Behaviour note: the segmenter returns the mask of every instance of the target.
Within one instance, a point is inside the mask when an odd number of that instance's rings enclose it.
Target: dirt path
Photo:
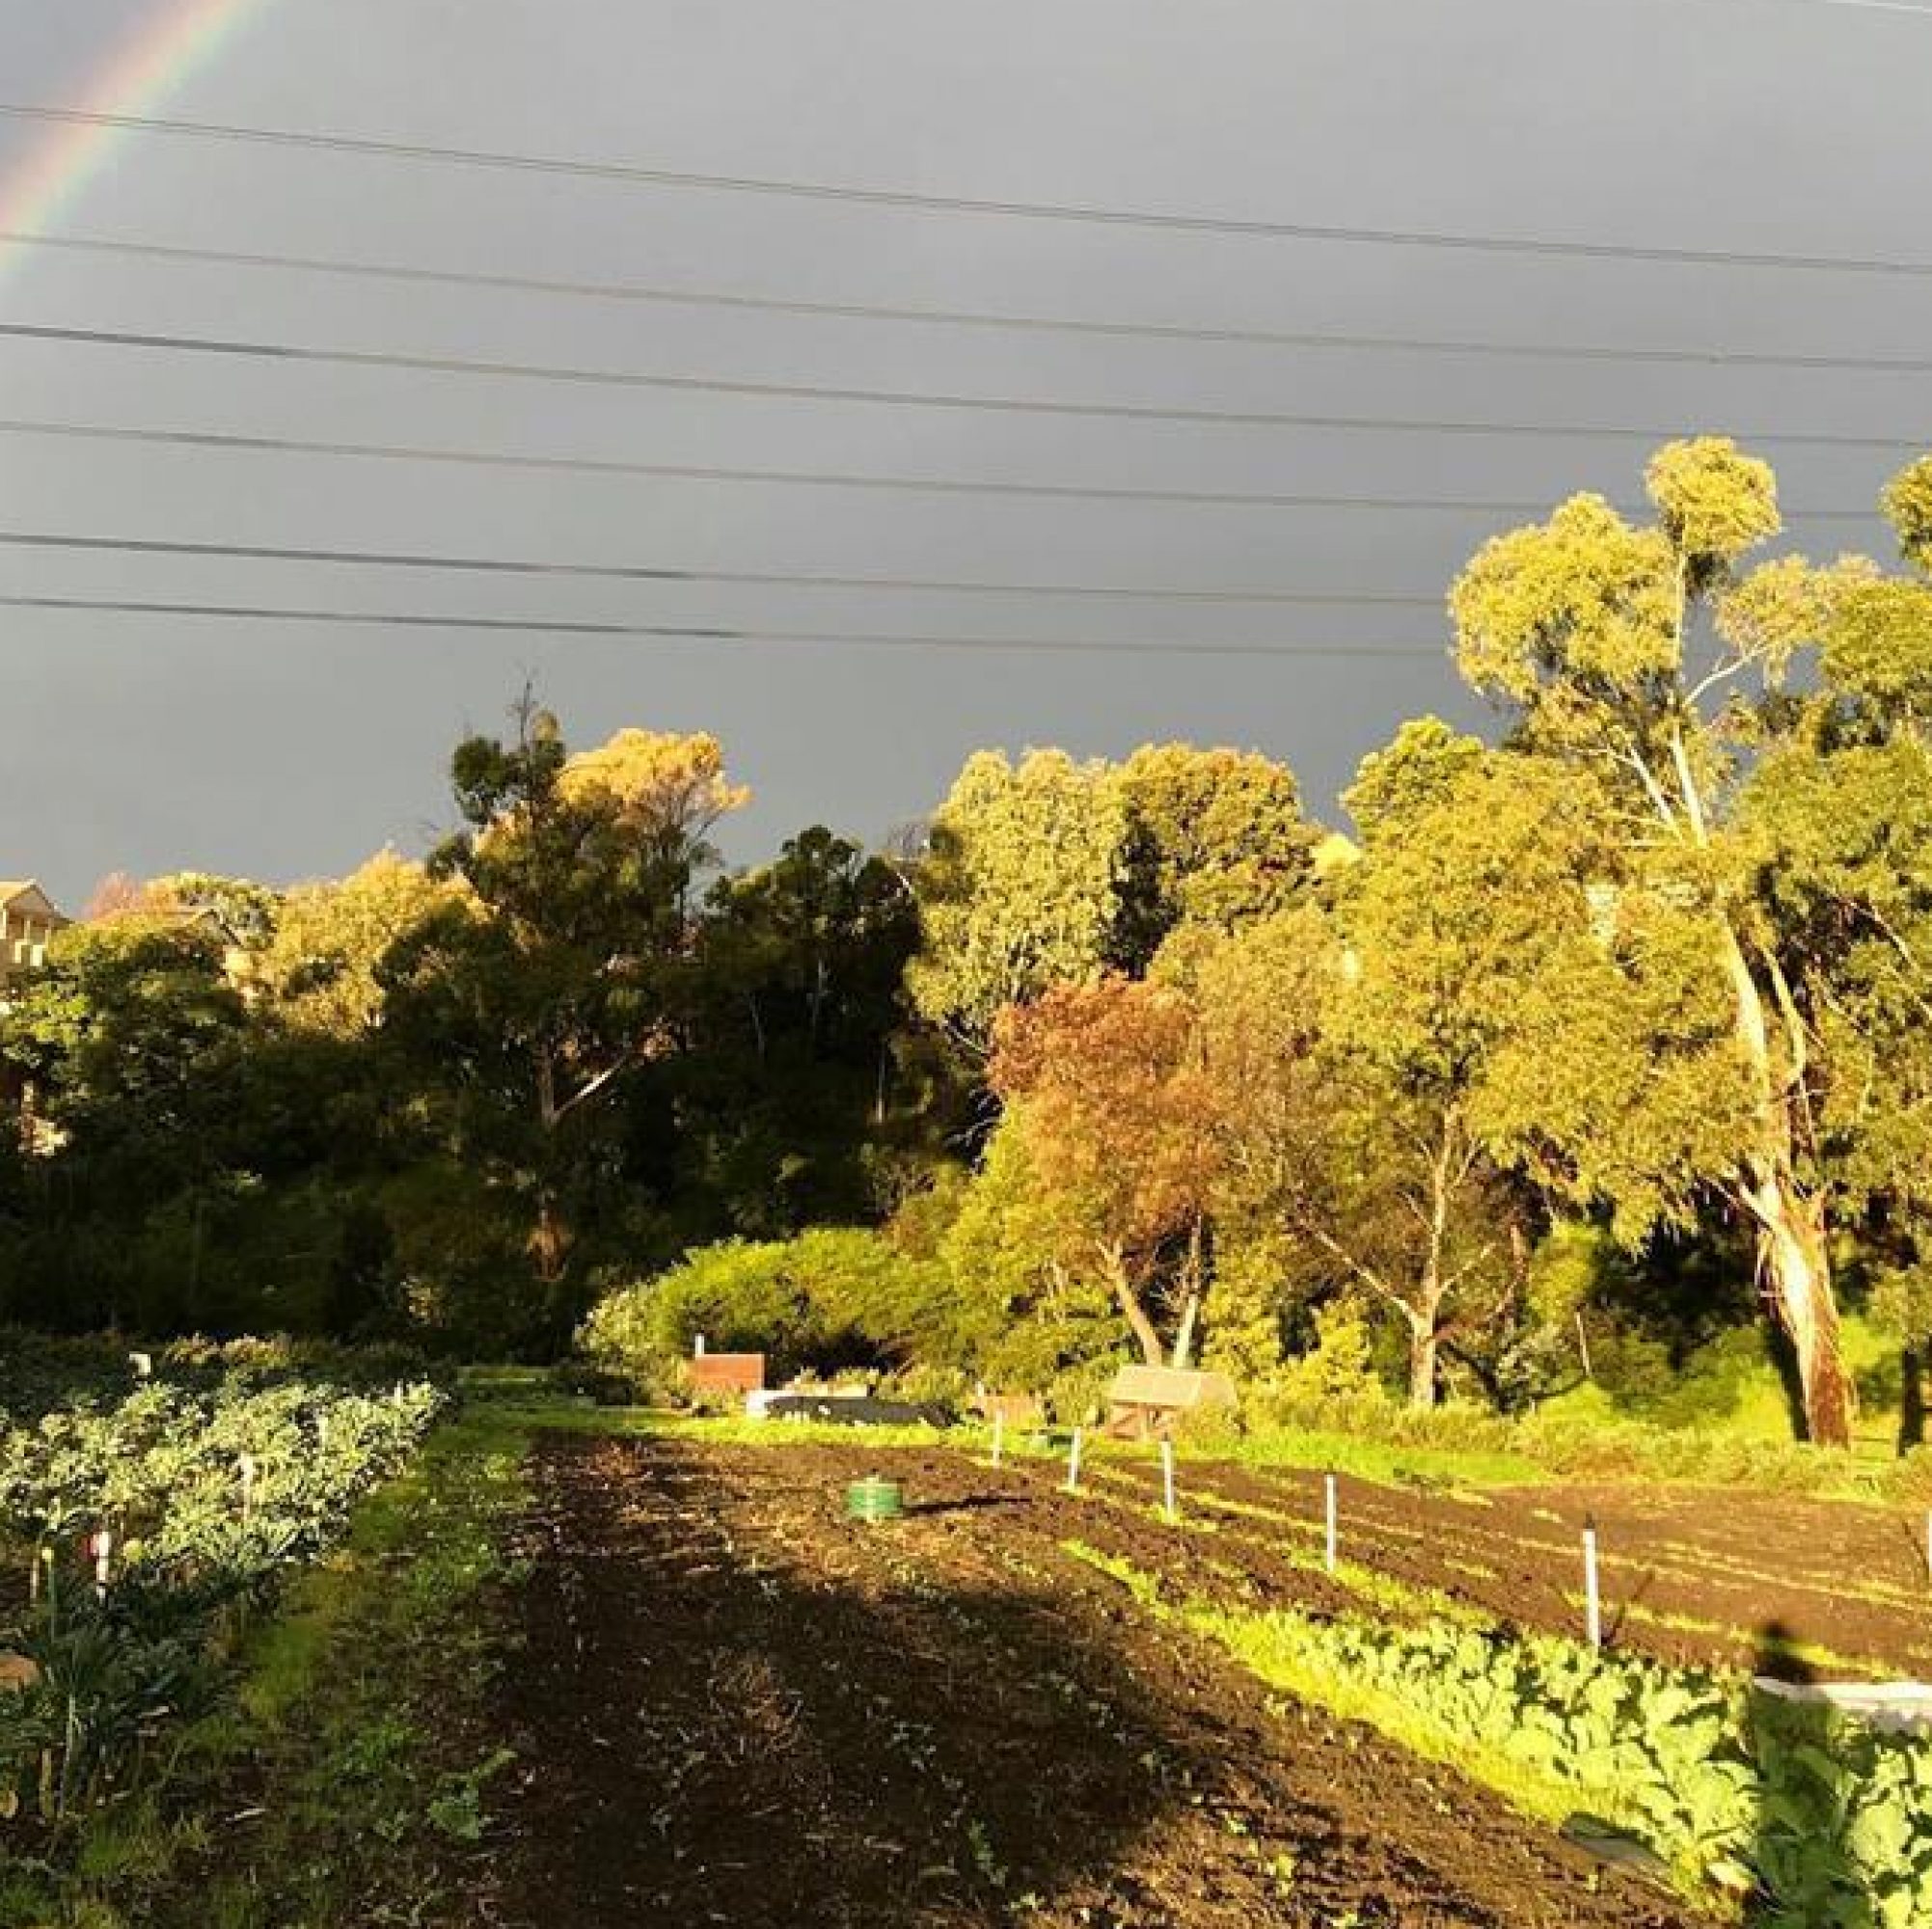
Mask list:
[[[1250,1929],[1256,1924],[1405,1929],[1673,1929],[1694,1919],[1651,1892],[1609,1876],[1465,1785],[1360,1731],[1272,1701],[1257,1682],[1185,1635],[1150,1625],[1113,1586],[1059,1552],[1107,1510],[1058,1496],[1039,1476],[993,1475],[945,1454],[892,1460],[918,1510],[899,1525],[857,1530],[839,1518],[843,1485],[871,1466],[864,1448],[748,1449],[552,1436],[539,1447],[521,1616],[524,1650],[506,1691],[523,1770],[492,1801],[502,1830],[496,1921],[511,1929],[662,1924],[961,1925],[1024,1921],[1050,1929]],[[1113,1513],[1113,1545],[1166,1532]]]

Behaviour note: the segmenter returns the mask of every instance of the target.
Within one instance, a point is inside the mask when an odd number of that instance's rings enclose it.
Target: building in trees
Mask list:
[[[4,997],[10,982],[44,964],[46,947],[53,936],[72,922],[59,910],[37,881],[0,881],[0,997]]]

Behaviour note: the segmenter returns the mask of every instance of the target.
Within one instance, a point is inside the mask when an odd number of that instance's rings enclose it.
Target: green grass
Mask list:
[[[1250,1433],[1211,1456],[1262,1468],[1289,1468],[1350,1476],[1383,1485],[1429,1485],[1478,1489],[1531,1484],[1545,1477],[1543,1469],[1526,1454],[1510,1450],[1401,1443],[1324,1429],[1268,1428]]]

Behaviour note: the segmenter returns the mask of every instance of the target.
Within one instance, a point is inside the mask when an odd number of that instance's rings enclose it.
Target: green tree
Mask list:
[[[475,737],[457,747],[451,773],[464,828],[431,856],[431,875],[461,883],[464,892],[394,947],[381,974],[392,1025],[418,1055],[457,1157],[481,1162],[497,1184],[529,1201],[532,1223],[528,1250],[549,1296],[552,1333],[560,1338],[571,1312],[563,1288],[578,1232],[571,1209],[622,1179],[610,1102],[620,1084],[647,1062],[677,1049],[691,938],[690,899],[694,876],[712,860],[709,830],[748,794],[728,784],[715,740],[624,731],[601,748],[572,757],[555,719],[525,699],[510,741]]]
[[[1258,753],[1170,743],[1143,746],[1118,767],[1117,779],[1125,807],[1125,837],[1111,962],[1132,977],[1145,973],[1164,940],[1184,925],[1214,933],[1234,930],[1290,908],[1308,888],[1318,832],[1303,814],[1298,785],[1287,766]]]
[[[902,981],[917,940],[917,914],[909,884],[896,866],[816,826],[787,842],[775,861],[714,885],[699,928],[689,1040],[676,1083],[685,1167],[696,1184],[717,1196],[733,1229],[759,1236],[793,1232],[809,1223],[865,1218],[874,1209],[881,1163],[902,1152],[916,1159],[922,1152],[927,1092],[900,1072],[901,1034],[910,1017]]]
[[[1565,765],[1601,800],[1606,847],[1592,910],[1603,964],[1595,992],[1543,998],[1539,1019],[1555,1033],[1524,1067],[1515,1138],[1539,1154],[1544,1178],[1613,1203],[1622,1231],[1694,1214],[1700,1198],[1718,1197],[1755,1230],[1764,1279],[1796,1355],[1810,1437],[1836,1445],[1850,1439],[1854,1397],[1840,1344],[1830,1243],[1837,1210],[1836,1154],[1821,1117],[1845,1043],[1827,1040],[1818,1018],[1837,961],[1766,888],[1744,825],[1747,779],[1762,764],[1816,754],[1817,731],[1860,683],[1863,702],[1906,702],[1911,601],[1857,562],[1821,570],[1782,558],[1740,580],[1739,559],[1780,527],[1771,471],[1721,439],[1669,445],[1646,471],[1655,523],[1635,528],[1595,496],[1572,498],[1545,523],[1492,539],[1460,576],[1450,600],[1464,675],[1513,714],[1520,746]],[[1782,694],[1795,652],[1822,640],[1823,710]],[[1903,482],[1892,501],[1918,501]]]
[[[916,872],[924,942],[908,979],[919,1011],[983,1053],[997,1012],[1056,985],[1092,985],[1106,973],[1144,977],[1162,944],[1181,931],[1222,932],[1271,914],[1296,901],[1310,884],[1317,832],[1303,816],[1297,784],[1288,768],[1258,753],[1172,743],[1144,746],[1121,764],[1076,763],[1058,750],[1032,751],[1016,767],[994,752],[970,758],[934,822],[929,856]]]
[[[1125,803],[1106,765],[1075,762],[1059,750],[1034,750],[1014,765],[998,752],[980,752],[969,758],[932,823],[929,853],[915,874],[923,942],[907,977],[917,1011],[979,1054],[987,1050],[997,1013],[1055,984],[1092,984],[1105,971],[1113,945],[1127,829]]]
[[[1335,910],[1303,909],[1257,925],[1208,951],[1196,965],[1195,992],[1226,1149],[1230,1220],[1272,1217],[1302,1253],[1302,1266],[1343,1291],[1365,1295],[1400,1321],[1407,1348],[1410,1402],[1428,1407],[1438,1398],[1441,1346],[1453,1335],[1468,1344],[1506,1311],[1512,1276],[1508,1190],[1483,1143],[1480,1120],[1495,1038],[1510,1022],[1512,983],[1545,932],[1552,880],[1523,847],[1542,849],[1541,805],[1564,806],[1548,785],[1537,800],[1484,772],[1414,815],[1381,817],[1363,796],[1350,796],[1366,844]]]
[[[222,943],[215,932],[131,915],[104,925],[77,925],[57,936],[44,969],[27,980],[0,1018],[0,1052],[32,1086],[37,1116],[94,1173],[96,1188],[146,1202],[204,1165],[217,1114],[209,1069],[236,1044],[246,1025],[245,1008],[222,972]]]
[[[272,933],[252,952],[248,981],[291,1026],[352,1040],[376,1030],[383,1019],[384,996],[380,974],[392,948],[437,913],[459,910],[460,887],[431,878],[426,868],[384,849],[345,878],[291,887],[279,906]]]

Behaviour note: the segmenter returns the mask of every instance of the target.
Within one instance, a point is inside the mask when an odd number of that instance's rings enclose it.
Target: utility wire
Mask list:
[[[688,640],[719,643],[829,645],[901,649],[1079,654],[1198,655],[1265,658],[1314,658],[1444,659],[1447,645],[1235,642],[1043,638],[747,629],[730,627],[455,616],[408,612],[371,612],[340,609],[0,594],[0,608],[381,628],[404,628],[586,638]]]
[[[517,471],[846,489],[857,491],[1219,506],[1390,511],[1442,511],[1487,515],[1545,515],[1551,502],[1390,496],[1337,496],[1293,492],[1159,488],[789,470],[770,470],[444,448],[412,445],[373,444],[16,419],[0,421],[0,433],[247,452],[270,452]],[[1787,510],[1789,520],[1864,522],[1877,513],[1869,509]]]
[[[198,542],[0,530],[0,547],[230,560],[258,560],[531,577],[856,591],[924,592],[964,595],[1164,602],[1197,605],[1386,606],[1440,609],[1442,596],[1375,592],[1201,588],[1037,582],[1008,583],[965,580],[718,570],[345,549]]]
[[[1343,331],[1291,331],[1102,319],[993,311],[828,301],[375,262],[326,257],[207,248],[95,236],[41,234],[19,230],[0,230],[0,249],[21,247],[113,258],[314,274],[321,276],[615,303],[639,303],[817,318],[1081,337],[1257,346],[1314,351],[1690,367],[1703,368],[1836,370],[1888,374],[1932,374],[1932,357],[1846,355],[1821,353],[1523,342],[1455,337],[1407,337]]]
[[[1932,20],[1932,6],[1909,4],[1909,0],[1774,0],[1774,3],[1802,10],[1809,8],[1868,12],[1912,15]]]
[[[1680,431],[1627,423],[1556,423],[1362,416],[1084,401],[675,375],[660,373],[58,325],[0,322],[0,339],[329,366],[762,399],[790,400],[1238,428],[1277,428],[1346,433],[1414,433],[1460,437],[1665,441]],[[1889,450],[1923,449],[1932,439],[1819,431],[1740,430],[1741,440],[1760,444]]]
[[[1159,231],[1567,258],[1932,279],[1932,260],[1646,245],[1489,233],[1344,226],[1093,204],[948,195],[917,190],[701,172],[254,125],[108,113],[46,104],[0,100],[0,116],[51,124],[95,126],[129,133],[268,148],[350,153],[384,160],[593,179],[632,185],[866,205],[917,212],[1008,218]]]

